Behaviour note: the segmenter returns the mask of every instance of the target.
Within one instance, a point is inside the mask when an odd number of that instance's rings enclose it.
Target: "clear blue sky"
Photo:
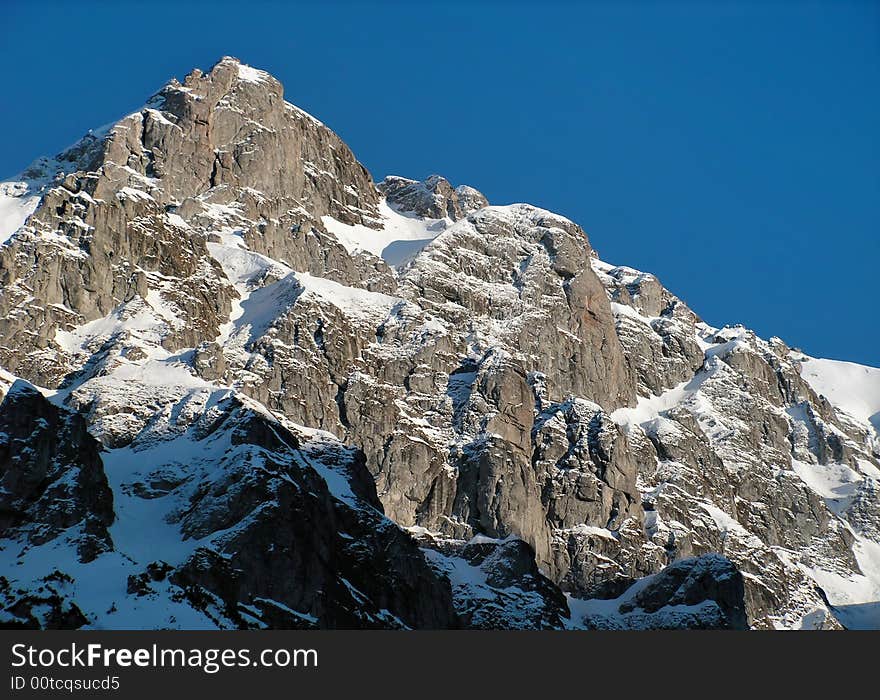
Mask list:
[[[230,54],[275,74],[286,86],[286,98],[324,120],[346,140],[377,179],[391,173],[421,178],[435,172],[481,189],[494,203],[526,201],[563,213],[583,225],[604,260],[651,271],[712,324],[745,323],[765,337],[776,335],[814,355],[880,364],[880,2],[782,2],[480,3],[239,3],[87,2],[60,4],[0,0],[0,51],[4,84],[0,99],[0,175],[13,175],[38,155],[53,154],[91,128],[136,109],[167,80]]]

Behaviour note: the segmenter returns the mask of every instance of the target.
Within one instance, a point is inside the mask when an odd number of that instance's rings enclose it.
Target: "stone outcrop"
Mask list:
[[[466,185],[461,185],[455,188],[444,178],[438,175],[433,175],[421,182],[397,176],[386,177],[378,186],[378,190],[386,197],[389,203],[404,212],[410,212],[419,216],[431,219],[441,219],[446,218],[456,221],[488,205],[488,201],[484,195],[477,190]]]
[[[680,560],[666,568],[661,572],[634,585],[618,599],[596,606],[594,611],[587,612],[583,620],[585,627],[593,629],[673,629],[678,628],[744,630],[749,628],[744,603],[744,588],[742,575],[728,559],[716,554]],[[609,616],[608,610],[617,613]]]
[[[100,454],[101,446],[87,431],[87,425],[82,416],[56,407],[32,386],[20,380],[11,385],[0,405],[0,536],[8,547],[18,549],[41,546],[61,536],[73,547],[80,562],[88,563],[113,546],[108,530],[114,519],[112,492],[108,484]]]

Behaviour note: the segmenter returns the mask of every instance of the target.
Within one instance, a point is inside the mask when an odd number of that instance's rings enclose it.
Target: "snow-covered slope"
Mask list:
[[[6,182],[0,184],[0,244],[4,243],[12,235],[24,224],[28,216],[33,213],[40,201],[39,195],[33,193],[26,182]]]
[[[869,424],[880,434],[880,369],[843,361],[820,359],[803,356],[801,360],[802,366],[802,375],[819,395],[823,395],[835,406],[861,422]]]
[[[423,247],[446,229],[452,222],[448,219],[425,219],[415,215],[399,212],[384,200],[380,203],[381,229],[371,228],[359,224],[349,225],[338,221],[327,215],[321,219],[329,232],[335,235],[350,253],[364,250],[382,258],[390,265],[396,267],[402,265],[416,255]]]

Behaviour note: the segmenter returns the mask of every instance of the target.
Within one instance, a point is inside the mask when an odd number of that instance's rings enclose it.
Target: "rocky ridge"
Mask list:
[[[5,488],[0,518],[3,624],[24,626],[624,628],[685,627],[826,628],[880,626],[871,603],[880,600],[880,443],[876,416],[815,390],[834,367],[739,327],[712,329],[652,275],[600,261],[582,228],[563,217],[525,204],[492,207],[479,191],[432,176],[422,182],[392,176],[377,185],[341,140],[322,124],[286,101],[277,79],[226,57],[208,71],[170,82],[140,110],[0,186],[0,207],[18,217],[0,249],[0,359],[5,397],[0,409],[0,474]]]

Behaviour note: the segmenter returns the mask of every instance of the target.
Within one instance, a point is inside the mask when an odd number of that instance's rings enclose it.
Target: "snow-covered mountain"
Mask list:
[[[392,176],[377,185],[343,142],[323,124],[284,100],[282,86],[267,74],[226,57],[210,69],[167,84],[143,109],[89,135],[53,159],[40,159],[0,192],[0,626],[111,628],[294,627],[513,628],[880,628],[880,369],[814,358],[741,327],[712,328],[650,274],[600,261],[582,229],[562,216],[525,204],[492,207],[480,191],[433,176],[421,182]]]

